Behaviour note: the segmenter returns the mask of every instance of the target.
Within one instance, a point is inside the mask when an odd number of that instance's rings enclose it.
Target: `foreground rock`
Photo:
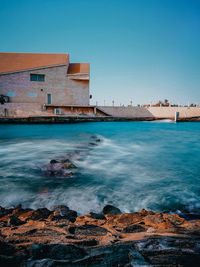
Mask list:
[[[103,209],[104,213],[92,213],[78,217],[76,212],[63,205],[53,207],[49,210],[45,208],[36,210],[24,209],[20,206],[16,208],[8,209],[0,208],[0,266],[123,266],[127,267],[134,266],[199,266],[200,258],[200,219],[188,221],[175,214],[169,214],[143,210],[141,212],[127,213],[122,213],[116,208],[107,206]],[[111,212],[116,212],[121,214],[109,214],[108,210]]]

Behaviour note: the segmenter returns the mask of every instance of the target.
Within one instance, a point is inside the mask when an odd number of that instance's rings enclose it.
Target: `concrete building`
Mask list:
[[[90,71],[90,67],[89,63],[70,63],[69,54],[52,54],[30,53],[0,53],[0,95],[9,101],[3,105],[0,105],[0,115],[17,116],[28,116],[54,114],[64,114],[73,113],[73,111],[84,113],[84,108],[94,113],[94,109],[89,105],[90,95],[89,91]]]

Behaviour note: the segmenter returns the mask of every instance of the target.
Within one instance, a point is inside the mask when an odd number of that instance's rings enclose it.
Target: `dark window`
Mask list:
[[[51,104],[52,102],[51,94],[47,94],[47,104]]]
[[[45,75],[41,74],[30,74],[30,81],[35,81],[44,82],[45,80]]]

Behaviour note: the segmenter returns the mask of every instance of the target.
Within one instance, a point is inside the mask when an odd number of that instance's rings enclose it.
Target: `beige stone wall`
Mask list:
[[[59,66],[53,67],[40,69],[36,70],[19,72],[10,74],[0,75],[0,93],[5,95],[9,92],[14,92],[15,96],[10,98],[11,103],[37,103],[42,105],[47,103],[47,93],[52,94],[52,104],[67,105],[89,105],[89,81],[75,80],[70,79],[67,75],[67,66]],[[45,82],[30,81],[30,73],[37,74],[45,74]],[[27,96],[27,93],[36,93],[38,97],[33,97]]]
[[[200,107],[148,107],[150,108],[142,107],[121,107],[101,106],[100,108],[104,111],[113,116],[120,117],[131,117],[136,118],[143,117],[141,118],[152,117],[164,119],[165,118],[174,119],[175,113],[175,112],[179,112],[179,117],[182,118],[187,118],[200,116]]]
[[[200,116],[200,107],[150,107],[146,109],[155,117],[158,118],[169,118],[174,119],[175,113],[175,112],[179,112],[179,117],[181,118],[185,118],[196,117]]]

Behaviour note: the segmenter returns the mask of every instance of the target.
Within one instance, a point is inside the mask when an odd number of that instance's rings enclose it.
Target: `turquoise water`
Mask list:
[[[137,211],[143,208],[159,211],[174,211],[178,212],[187,211],[199,213],[200,207],[200,123],[174,123],[167,121],[165,122],[109,122],[66,124],[26,125],[0,125],[0,205],[8,207],[22,203],[24,207],[36,208],[45,206],[49,208],[56,204],[65,204],[83,214],[93,211],[100,211],[105,204],[110,203],[118,207],[123,211]],[[52,159],[64,157],[67,153],[73,155],[73,161],[78,167],[73,177],[57,177],[45,175],[43,170],[45,165]],[[97,146],[89,146],[91,135],[97,135],[101,140]],[[76,157],[76,151],[81,151],[81,156]]]

